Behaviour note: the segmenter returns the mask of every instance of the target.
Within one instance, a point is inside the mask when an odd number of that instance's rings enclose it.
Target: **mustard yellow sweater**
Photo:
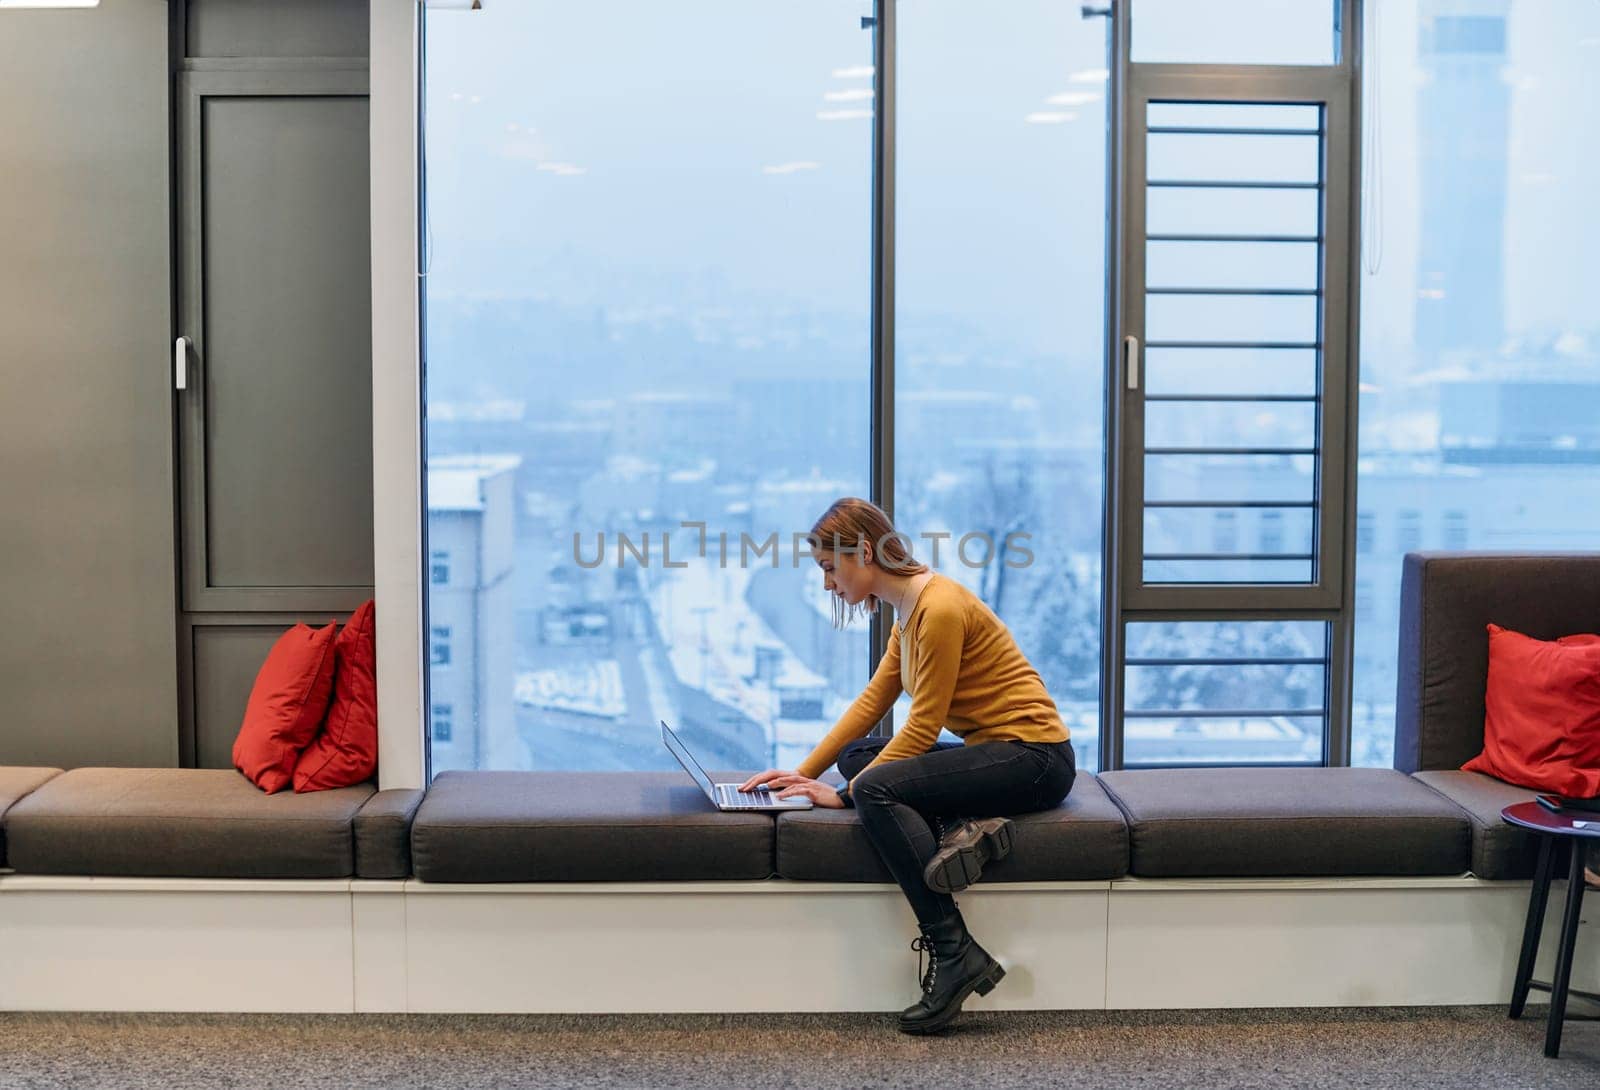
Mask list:
[[[830,766],[847,743],[866,735],[906,690],[913,702],[907,721],[867,767],[927,753],[945,726],[969,745],[1001,741],[1061,742],[1070,736],[1038,673],[1021,652],[1007,628],[981,599],[957,581],[935,573],[923,588],[908,616],[896,622],[890,633],[888,648],[868,685],[830,731],[797,768],[797,773],[814,779]]]

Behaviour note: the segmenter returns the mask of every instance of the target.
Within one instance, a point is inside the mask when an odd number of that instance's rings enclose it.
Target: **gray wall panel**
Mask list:
[[[188,44],[187,55],[194,58],[343,56],[364,58],[368,57],[369,23],[366,0],[188,0],[186,16]]]
[[[195,766],[205,768],[232,768],[231,752],[254,680],[268,652],[282,630],[274,627],[208,626],[193,628],[194,670],[194,696],[197,714],[197,731],[195,743]]]
[[[0,505],[0,687],[5,703],[0,764],[174,766],[178,756],[170,358],[167,6],[163,0],[105,0],[94,10],[0,12],[0,241]]]
[[[196,626],[192,630],[194,694],[196,711],[195,768],[232,768],[232,749],[254,681],[271,647],[291,624]],[[317,628],[328,622],[308,618],[305,622]]]
[[[369,232],[366,99],[353,97],[207,97],[203,107],[207,505],[207,584],[214,587],[367,586],[373,582]]]

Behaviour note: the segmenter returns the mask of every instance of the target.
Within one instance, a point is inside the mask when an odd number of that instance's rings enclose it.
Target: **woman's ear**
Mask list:
[[[864,537],[860,544],[860,549],[858,554],[860,562],[862,566],[870,566],[873,561],[872,543]]]

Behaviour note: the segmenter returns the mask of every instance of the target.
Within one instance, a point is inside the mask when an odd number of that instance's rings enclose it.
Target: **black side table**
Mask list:
[[[1544,1053],[1548,1057],[1558,1057],[1569,990],[1571,969],[1585,883],[1584,866],[1587,843],[1600,839],[1600,813],[1577,811],[1552,812],[1532,800],[1503,808],[1503,820],[1539,835],[1540,848],[1537,867],[1530,892],[1528,912],[1509,1013],[1511,1019],[1521,1018],[1530,987],[1549,991],[1551,996]],[[1544,921],[1549,889],[1552,880],[1554,847],[1559,839],[1567,840],[1570,850],[1568,890],[1553,984],[1531,980]],[[1600,1003],[1600,995],[1581,991],[1570,992],[1582,998]],[[1574,1020],[1594,1020],[1587,1017]]]

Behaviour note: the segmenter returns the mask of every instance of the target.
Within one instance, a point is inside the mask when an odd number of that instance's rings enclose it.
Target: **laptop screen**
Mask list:
[[[661,724],[663,740],[667,747],[702,788],[705,793],[715,801],[713,784],[709,777],[678,738],[675,732],[662,721]]]

